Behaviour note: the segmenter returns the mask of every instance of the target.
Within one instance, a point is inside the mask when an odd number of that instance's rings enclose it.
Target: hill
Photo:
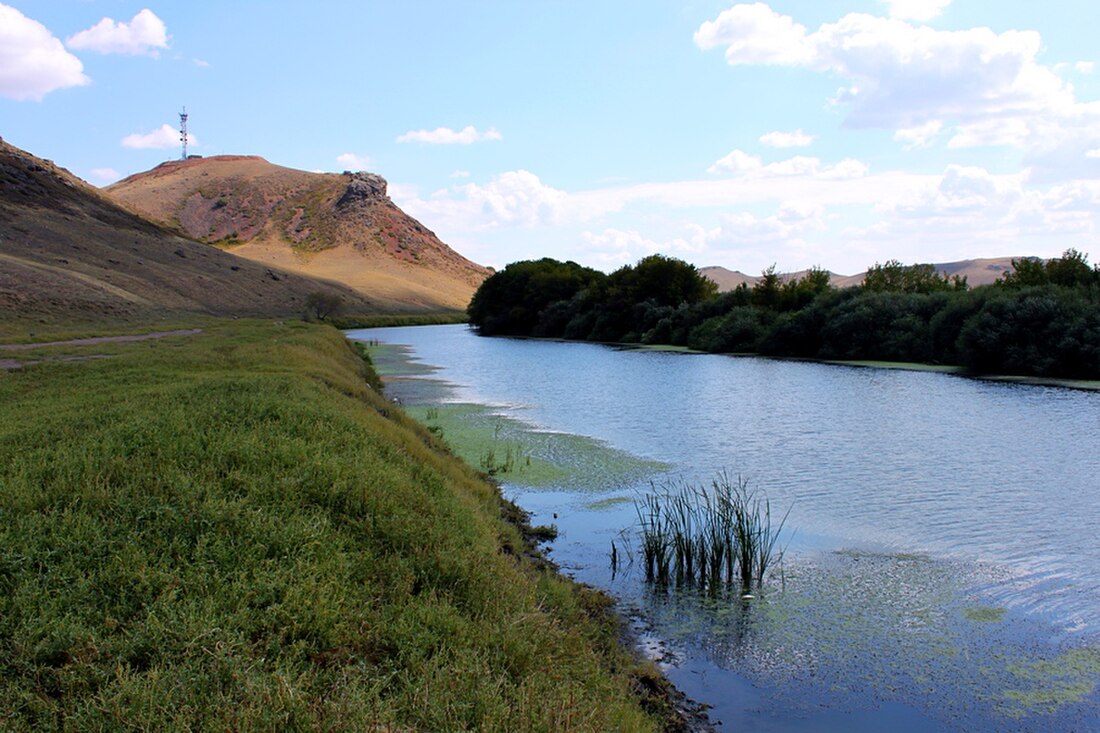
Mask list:
[[[937,271],[952,276],[957,275],[966,277],[969,285],[974,286],[990,284],[997,280],[1005,272],[1012,271],[1012,257],[974,259],[945,263],[937,263],[933,265]],[[722,292],[734,289],[744,282],[751,288],[760,278],[719,266],[699,267],[699,272],[717,284]],[[862,284],[865,272],[847,276],[830,272],[830,283],[839,288]],[[799,278],[806,274],[806,270],[781,275],[784,279]]]
[[[182,236],[121,208],[95,188],[61,168],[0,140],[0,312],[8,323],[63,323],[71,325],[101,321],[161,318],[189,313],[228,316],[279,316],[302,315],[307,297],[318,292],[340,297],[350,310],[378,312],[384,305],[337,283],[325,282],[239,258]]]
[[[184,234],[247,259],[306,275],[335,280],[398,309],[463,309],[489,271],[454,252],[425,227],[396,206],[387,195],[387,183],[382,177],[368,173],[321,174],[280,167],[256,156],[219,156],[167,162],[147,172],[134,175],[104,189],[108,196],[134,212],[177,229]]]

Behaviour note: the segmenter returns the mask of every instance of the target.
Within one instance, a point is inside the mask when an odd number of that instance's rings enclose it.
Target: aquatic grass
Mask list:
[[[733,479],[723,471],[708,486],[673,481],[635,499],[637,530],[647,582],[659,585],[695,585],[716,591],[723,586],[732,587],[736,584],[744,595],[761,586],[771,566],[783,556],[777,545],[790,510],[774,525],[769,498],[748,487],[748,481],[739,476]]]

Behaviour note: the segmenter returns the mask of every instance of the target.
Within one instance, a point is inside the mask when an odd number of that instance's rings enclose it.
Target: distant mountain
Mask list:
[[[975,259],[933,264],[937,271],[951,276],[956,275],[965,276],[970,287],[994,283],[1005,272],[1012,270],[1012,260],[1021,258],[1004,257],[996,258]],[[721,292],[735,289],[742,283],[747,283],[751,288],[761,277],[748,275],[719,266],[699,267],[699,272],[713,281],[718,285]],[[837,287],[857,286],[863,282],[866,273],[847,276],[830,272],[830,283]],[[784,280],[803,277],[807,271],[803,270],[797,272],[780,274]]]
[[[369,173],[319,174],[282,167],[255,156],[217,156],[164,163],[145,173],[136,174],[104,189],[106,194],[130,210],[241,257],[307,275],[334,280],[399,309],[464,309],[489,270],[457,254],[417,221],[403,212],[388,197],[386,180]]]
[[[736,289],[742,284],[746,284],[751,287],[759,278],[737,271],[730,270],[720,266],[706,266],[698,269],[699,273],[712,281],[718,285],[719,291],[723,292]]]
[[[307,296],[317,292],[340,296],[351,311],[378,311],[383,304],[339,284],[306,277],[276,267],[245,260],[187,238],[125,210],[95,188],[60,167],[0,140],[0,318],[74,321],[155,317],[183,313],[250,316],[302,315]]]

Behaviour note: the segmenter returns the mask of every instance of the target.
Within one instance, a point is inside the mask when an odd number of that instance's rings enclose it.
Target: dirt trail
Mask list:
[[[153,332],[143,334],[95,337],[48,342],[9,344],[0,344],[0,351],[20,351],[46,347],[65,346],[88,345],[107,343],[139,341],[175,336],[185,336],[194,335],[202,332],[201,328]]]

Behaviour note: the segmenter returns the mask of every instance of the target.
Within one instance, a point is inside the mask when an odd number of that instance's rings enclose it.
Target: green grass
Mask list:
[[[651,730],[656,724],[633,691],[647,673],[617,646],[618,623],[607,613],[608,600],[531,563],[516,527],[502,521],[499,491],[441,449],[439,441],[370,388],[368,368],[336,330],[304,323],[210,322],[197,337],[111,346],[112,358],[78,363],[43,363],[0,375],[0,728],[7,730],[486,730],[490,731]]]
[[[697,586],[715,591],[724,586],[736,585],[746,596],[762,585],[769,568],[781,559],[783,551],[776,546],[789,512],[773,525],[768,498],[748,487],[747,481],[738,476],[735,480],[723,473],[711,482],[711,486],[676,483],[654,488],[654,492],[639,496],[635,502],[638,524],[637,530],[647,581],[662,586]]]
[[[429,313],[390,314],[357,315],[348,314],[329,317],[328,322],[343,330],[365,328],[396,327],[427,325],[442,325],[468,323],[468,317],[464,311],[441,311]]]

